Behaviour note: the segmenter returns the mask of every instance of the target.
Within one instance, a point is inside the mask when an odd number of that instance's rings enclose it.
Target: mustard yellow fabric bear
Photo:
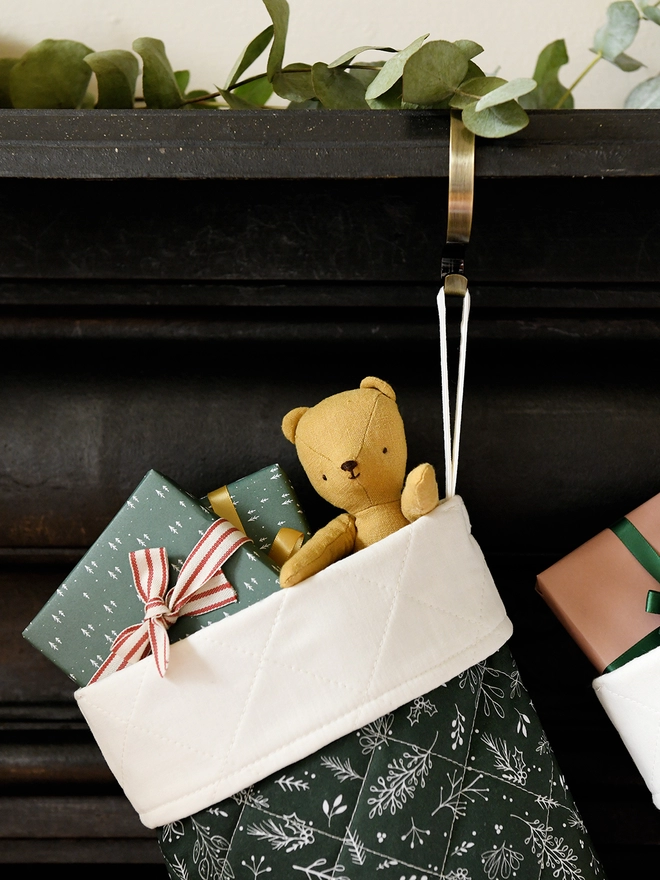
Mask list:
[[[380,378],[366,377],[357,389],[345,391],[327,398],[311,408],[299,407],[287,413],[282,422],[283,434],[295,445],[299,459],[313,486],[324,499],[346,511],[317,532],[281,567],[280,582],[282,587],[289,587],[320,571],[333,562],[378,541],[434,509],[440,503],[433,465],[420,464],[405,478],[407,451],[404,427],[392,387]]]

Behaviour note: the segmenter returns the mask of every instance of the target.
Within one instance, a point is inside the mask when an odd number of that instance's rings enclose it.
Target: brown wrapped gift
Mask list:
[[[600,673],[641,639],[660,626],[660,615],[645,611],[648,591],[660,590],[660,585],[609,527],[537,576],[537,590]],[[660,493],[625,516],[656,550],[660,553]]]

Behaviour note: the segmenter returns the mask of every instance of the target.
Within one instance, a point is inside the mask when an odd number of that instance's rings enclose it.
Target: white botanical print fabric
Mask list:
[[[172,880],[432,880],[510,880],[517,877],[538,880],[604,880],[604,874],[507,647],[448,683],[227,800],[161,830],[161,848]]]

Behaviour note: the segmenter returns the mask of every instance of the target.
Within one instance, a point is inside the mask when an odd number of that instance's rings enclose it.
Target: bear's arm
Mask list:
[[[409,522],[413,522],[421,516],[431,512],[439,503],[439,492],[434,467],[427,463],[419,465],[408,474],[401,498],[401,511]]]
[[[280,574],[280,584],[283,588],[292,586],[322,570],[332,563],[348,555],[353,551],[356,537],[356,529],[354,517],[349,514],[343,513],[318,531],[288,560],[283,565]]]

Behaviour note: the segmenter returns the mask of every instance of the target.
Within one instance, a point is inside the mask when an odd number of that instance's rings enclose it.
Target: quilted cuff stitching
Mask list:
[[[390,606],[387,618],[384,625],[380,641],[377,647],[371,671],[366,683],[365,694],[369,693],[381,658],[383,649],[390,629],[395,607],[398,601],[401,589],[401,585],[404,571],[406,567],[412,543],[412,531],[407,535],[407,544],[399,571]]]
[[[331,678],[319,675],[301,667],[274,659],[269,661],[275,666],[279,668],[304,673],[310,676],[313,676],[319,680],[325,682],[349,689],[354,689],[350,684]],[[228,643],[228,641],[221,638],[222,633],[218,632],[217,634],[213,634],[212,639],[213,644],[219,645],[225,649],[229,649],[243,656],[260,660],[263,656],[263,651],[258,653],[239,646]],[[210,631],[213,627],[209,627],[209,636],[210,640],[212,635]],[[276,615],[276,619],[281,614],[281,608]],[[267,640],[270,641],[270,633]]]
[[[595,684],[594,687],[597,693],[602,690],[622,701],[638,706],[648,711],[656,718],[660,716],[660,710],[651,708],[647,704],[633,698],[622,695],[605,684]],[[660,749],[660,725],[656,729],[653,761],[652,762],[652,778],[655,779],[658,772],[658,761]],[[656,786],[652,786],[649,781],[649,788],[654,792],[658,790]]]
[[[480,597],[481,604],[481,608],[476,616],[467,616],[447,609],[426,601],[416,596],[410,595],[404,593],[400,594],[400,599],[407,599],[420,605],[429,608],[457,619],[462,620],[468,623],[479,623],[484,618],[484,595],[486,590],[482,589]],[[484,574],[484,581],[486,579]]]
[[[217,758],[217,754],[213,752],[203,752],[185,742],[164,735],[157,730],[153,730],[147,726],[137,724],[131,721],[126,721],[123,717],[104,708],[86,696],[85,701],[97,711],[107,717],[127,726],[127,731],[133,729],[149,736],[155,736],[163,742],[179,746],[210,760]],[[425,674],[473,647],[478,644],[481,639],[486,637],[502,623],[506,616],[505,614],[493,628],[460,649],[439,659],[436,663],[422,671],[416,678]],[[357,696],[366,695],[369,688],[351,688],[343,683],[330,679],[323,679],[326,683],[335,685],[346,690],[357,690]],[[382,698],[398,687],[415,680],[414,678],[405,680],[371,699],[374,701]],[[306,672],[310,675],[315,675],[297,667],[291,667],[276,663],[274,664],[300,672]],[[344,714],[348,714],[356,709],[352,709]],[[336,720],[340,720],[343,716],[338,716]],[[252,652],[248,652],[253,656],[257,656]],[[320,679],[320,676],[313,676]]]
[[[384,632],[372,670],[369,677],[369,682],[365,688],[352,687],[348,684],[334,679],[325,677],[293,665],[286,664],[279,661],[273,661],[273,665],[283,669],[287,669],[310,676],[318,680],[344,689],[348,691],[352,690],[360,694],[367,693],[372,681],[378,658],[382,649],[382,645],[385,638]],[[283,609],[283,604],[279,610],[272,624],[266,645],[262,651],[258,653],[244,649],[239,646],[229,646],[234,652],[262,660],[268,643],[270,643],[273,628],[279,617]],[[403,594],[401,598],[406,598],[439,611],[450,616],[465,620],[468,622],[474,622],[474,618],[467,618],[444,609],[410,595]],[[126,722],[119,716],[102,709],[97,705],[92,703],[98,711],[102,711],[107,717],[112,717],[121,723],[127,723],[127,732],[131,725],[131,721]],[[459,651],[444,657],[439,660],[436,666],[449,661],[461,651]],[[395,600],[399,597],[399,590],[396,589],[393,597],[393,601],[387,623],[391,620],[391,616]],[[177,740],[160,736],[163,741],[168,741],[172,743],[187,747],[185,743],[178,742]],[[149,733],[149,728],[137,725],[133,725],[135,729],[147,734]],[[468,650],[479,641],[476,639],[466,645],[463,650]],[[252,692],[249,693],[244,708],[245,711]],[[212,640],[216,643],[223,641],[217,637]],[[253,681],[251,691],[255,688],[256,681]],[[125,750],[126,739],[122,751],[122,755]],[[140,685],[141,690],[144,681],[144,677]],[[204,753],[196,750],[198,754],[203,755]],[[207,755],[207,757],[213,757],[213,755]],[[224,648],[228,647],[225,643]]]
[[[284,608],[287,603],[283,601],[280,606],[271,626],[269,633],[261,653],[259,664],[256,670],[248,693],[244,702],[242,712],[236,723],[232,740],[229,744],[225,752],[218,771],[220,773],[227,764],[238,739],[241,726],[256,687],[264,661],[266,655]]]
[[[164,735],[156,729],[143,725],[138,724],[133,721],[127,721],[121,716],[104,708],[86,697],[87,702],[98,712],[121,723],[126,724],[127,732],[132,729],[140,732],[149,737],[156,737],[164,743],[181,747],[207,760],[216,760],[218,756],[215,752],[204,752],[186,742]],[[366,705],[382,699],[398,688],[412,682],[445,663],[477,644],[480,640],[475,640],[461,650],[442,658],[436,663],[421,672],[413,678],[407,678],[385,691],[371,698]],[[356,711],[366,704],[358,703],[350,709],[320,727],[314,729],[321,730]],[[310,733],[300,735],[289,743],[262,756],[257,760],[262,760],[305,737]],[[213,782],[208,786],[203,786],[195,791],[202,791],[217,783]],[[504,619],[503,617],[493,629],[500,625]],[[359,695],[366,694],[366,691],[361,691]],[[244,766],[251,767],[252,763]]]
[[[484,616],[484,610],[486,602],[486,596],[489,591],[489,588],[494,588],[497,593],[497,589],[492,581],[492,577],[486,565],[484,563],[481,573],[482,577],[481,586],[481,594],[480,598],[481,602],[481,607],[479,613],[479,620],[482,620]]]
[[[486,631],[477,634],[473,641],[450,654],[444,656],[436,663],[430,666],[413,678],[407,678],[391,687],[384,694],[386,695],[405,685],[409,682],[413,682],[419,677],[426,675],[434,669],[446,663],[450,662],[455,658],[477,646],[483,641],[489,638],[502,624],[502,623],[509,618],[505,610],[503,615],[496,624]],[[504,642],[497,647],[498,651]],[[467,666],[464,670],[471,667]]]
[[[281,661],[271,660],[269,662],[272,668],[277,668],[291,671],[303,674],[320,682],[322,682],[342,688],[348,691],[362,692],[362,687],[323,676],[307,669],[285,663]]]
[[[99,705],[87,697],[86,702],[99,713],[122,724],[126,724],[127,730],[127,735],[129,730],[135,730],[151,738],[157,738],[167,745],[173,745],[181,747],[205,760],[213,760],[217,757],[215,753],[209,753],[202,751],[198,748],[186,743],[165,735],[157,728],[153,728],[138,724],[134,721],[128,721],[123,717]]]
[[[649,784],[649,788],[652,788],[653,791],[657,791],[658,760],[660,748],[660,725],[656,725],[656,732],[653,756],[651,777],[651,781],[656,784],[653,785]]]
[[[386,582],[380,579],[368,576],[362,573],[357,574],[350,571],[342,572],[341,573],[342,580],[347,582],[352,581],[359,584],[367,584],[378,588],[382,590],[388,591],[393,589],[396,593],[399,586],[393,587],[391,582]],[[304,581],[294,587],[288,589],[305,588],[305,583]]]
[[[626,696],[614,690],[608,686],[603,684],[594,685],[594,688],[597,692],[601,690],[605,691],[614,697],[616,697],[623,701],[633,704],[649,711],[656,716],[660,716],[660,709],[653,709],[645,703],[631,697]]]
[[[495,632],[508,618],[505,613],[500,620],[486,633],[482,634],[481,638],[439,662],[429,667],[415,676],[407,679],[375,697],[367,703],[354,707],[313,730],[299,736],[276,749],[272,750],[249,763],[243,765],[223,778],[222,783],[227,781],[249,769],[310,736],[314,732],[318,732],[356,713],[358,709],[363,709],[386,698],[393,692],[427,675],[436,668],[464,653]],[[174,805],[204,791],[216,789],[220,783],[216,781],[192,790],[183,795],[158,805],[159,809]],[[435,686],[439,686],[444,682],[438,682]],[[506,639],[501,644],[505,644]]]
[[[357,689],[348,683],[339,681],[335,679],[320,675],[309,670],[298,666],[274,659],[270,659],[269,664],[280,669],[303,673],[309,676],[313,676],[319,681],[345,688],[349,691]],[[238,645],[229,644],[227,641],[214,638],[212,644],[219,645],[224,649],[232,651],[240,656],[260,660],[262,656],[262,652],[250,651]]]
[[[124,768],[125,758],[128,741],[128,736],[131,723],[136,711],[138,702],[144,683],[144,677],[143,675],[136,693],[131,710],[130,715],[126,723],[127,725],[124,735],[124,739],[122,745],[120,764],[120,780],[124,780]]]
[[[217,758],[217,754],[213,752],[204,752],[186,742],[164,735],[156,729],[130,722],[126,722],[121,716],[104,708],[88,698],[85,700],[98,712],[121,723],[126,723],[128,727],[149,736],[153,736],[165,743],[179,746],[208,760],[213,760]],[[480,640],[479,638],[462,649],[444,657],[434,664],[428,667],[413,678],[408,678],[374,697],[369,702],[374,702],[385,697],[394,690],[425,675],[431,671],[478,644]],[[363,704],[359,704],[321,727],[322,728],[349,715]],[[505,614],[490,631],[481,637],[484,638],[497,628],[506,618]],[[279,749],[274,752],[267,754],[275,754]],[[306,735],[304,733],[299,739]],[[205,789],[201,787],[200,791]]]

